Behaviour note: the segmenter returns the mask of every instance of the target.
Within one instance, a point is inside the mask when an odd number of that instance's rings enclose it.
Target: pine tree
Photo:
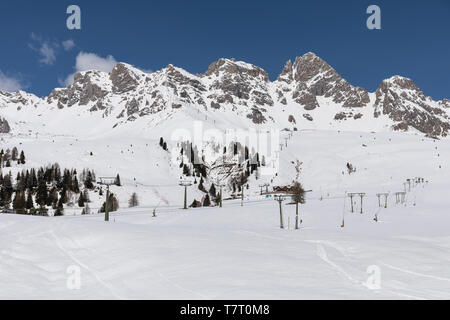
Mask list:
[[[32,192],[31,189],[28,189],[27,191],[26,208],[26,209],[30,209],[34,208],[33,200],[32,196]]]
[[[74,176],[72,180],[72,185],[71,189],[73,192],[78,193],[80,192],[79,187],[78,179],[77,178],[76,174],[74,174]]]
[[[216,196],[216,190],[214,184],[215,183],[212,183],[209,191],[209,193],[214,199]]]
[[[19,159],[21,164],[25,164],[25,156],[23,150],[22,150],[20,154],[20,159]]]
[[[84,182],[85,188],[89,189],[93,189],[94,187],[93,182],[93,178],[92,174],[90,170],[88,170],[87,173],[86,178]]]
[[[58,201],[58,205],[55,211],[54,216],[63,216],[64,211],[63,204],[59,202]]]
[[[58,204],[59,206],[59,203],[63,203],[61,204],[67,203],[69,199],[68,198],[66,186],[65,188],[64,185],[60,193],[60,198]]]
[[[203,206],[206,207],[211,206],[211,203],[209,194],[206,194],[206,195],[203,202]]]
[[[48,195],[46,183],[44,179],[40,176],[38,180],[38,185],[36,193],[36,203],[42,206],[46,206],[44,205],[46,204]]]
[[[199,182],[198,189],[202,191],[204,191],[203,181],[203,177],[201,177]]]
[[[85,201],[83,193],[80,193],[80,195],[78,201],[78,206],[80,207],[84,207]]]
[[[84,201],[86,202],[90,202],[89,193],[88,189],[84,189],[83,193]],[[102,194],[103,193],[100,193],[100,197]],[[101,189],[100,190],[101,192]]]
[[[18,159],[18,151],[16,147],[13,147],[11,154],[11,159],[15,161],[16,160]]]
[[[12,175],[8,174],[3,177],[2,183],[2,187],[0,193],[0,204],[6,208],[10,208],[9,207],[11,203],[11,198],[13,193],[13,189],[12,185],[11,176]]]
[[[54,185],[54,188],[53,186],[48,194],[46,205],[49,206],[53,206],[51,207],[56,208],[57,203],[58,199],[58,192],[56,187]]]
[[[116,186],[121,186],[121,182],[119,174],[118,173],[115,179],[115,182],[114,182]]]
[[[15,196],[13,202],[13,209],[16,210],[16,213],[21,214],[25,213],[25,208],[26,204],[24,192],[18,191],[15,194]]]

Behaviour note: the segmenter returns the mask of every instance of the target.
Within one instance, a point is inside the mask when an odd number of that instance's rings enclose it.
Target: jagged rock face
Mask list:
[[[0,133],[8,133],[12,130],[11,129],[7,120],[0,117]]]
[[[269,76],[263,69],[243,62],[237,62],[233,59],[221,59],[211,64],[205,74],[199,76],[206,82],[210,82],[208,89],[211,93],[206,97],[211,100],[211,107],[219,109],[221,105],[228,104],[249,107],[247,117],[257,124],[264,123],[267,119],[262,115],[263,106],[273,106],[274,102],[269,92]]]
[[[124,63],[120,63],[115,66],[110,74],[110,79],[112,83],[113,87],[112,88],[114,93],[124,93],[135,89],[138,85],[138,78]]]
[[[425,95],[410,79],[396,77],[383,81],[375,93],[370,94],[364,89],[352,86],[324,61],[311,52],[297,58],[294,62],[288,61],[276,81],[271,82],[266,72],[257,66],[232,59],[221,59],[212,63],[204,74],[194,75],[182,69],[171,65],[152,73],[146,73],[126,63],[118,63],[110,73],[95,71],[78,72],[74,77],[74,83],[66,88],[53,90],[49,96],[42,99],[22,91],[11,93],[0,91],[0,107],[20,109],[31,107],[39,109],[38,114],[48,109],[79,108],[80,113],[98,113],[104,118],[109,117],[115,121],[113,128],[122,123],[144,117],[154,117],[150,120],[153,125],[170,118],[176,113],[196,109],[199,115],[205,111],[223,112],[224,116],[233,112],[233,117],[238,116],[241,123],[281,127],[299,127],[330,128],[345,122],[347,128],[354,123],[357,130],[364,130],[368,127],[358,127],[361,118],[373,117],[375,129],[391,124],[394,130],[406,130],[414,128],[429,135],[444,136],[448,134],[450,119],[450,100],[434,101]]]
[[[439,101],[440,106],[444,108],[450,108],[450,100],[446,99]]]
[[[5,107],[9,105],[14,105],[19,109],[20,109],[26,106],[34,106],[41,101],[40,100],[39,98],[32,94],[27,93],[23,91],[9,92],[5,92],[0,90],[0,107]]]
[[[53,90],[47,99],[48,103],[52,103],[53,101],[57,101],[58,108],[70,107],[76,104],[81,105],[86,105],[90,102],[94,102],[103,98],[109,91],[102,89],[99,85],[94,82],[94,79],[101,77],[101,73],[97,71],[89,71],[87,72],[79,72],[74,75],[74,83],[65,89],[57,89]]]
[[[411,127],[430,136],[446,136],[450,127],[449,118],[445,111],[441,108],[437,107],[439,104],[426,97],[423,93],[411,79],[396,76],[383,81],[376,92],[375,111],[374,116],[377,117],[382,113],[397,123],[393,127],[394,130],[399,130],[406,131]]]
[[[299,104],[304,106],[305,110],[313,110],[319,106],[316,97],[319,96],[330,97],[334,103],[341,103],[343,107],[353,108],[366,106],[370,101],[368,93],[365,89],[352,86],[338,74],[335,70],[319,57],[312,53],[308,53],[301,57],[297,57],[293,65],[289,60],[278,77],[279,82],[284,84],[278,90],[279,97],[284,96],[283,92],[290,92],[294,101]]]

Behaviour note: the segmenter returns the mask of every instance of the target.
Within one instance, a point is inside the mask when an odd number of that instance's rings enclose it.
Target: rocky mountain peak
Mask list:
[[[319,106],[316,96],[323,96],[327,98],[331,98],[333,102],[340,104],[344,107],[349,108],[357,108],[366,106],[370,101],[368,93],[365,89],[354,87],[345,80],[329,65],[322,59],[312,52],[309,52],[302,56],[296,58],[293,65],[288,61],[278,79],[278,99],[281,103],[286,104],[289,97],[295,102],[303,106],[305,110],[313,110]]]
[[[130,65],[123,63],[118,63],[113,69],[110,74],[110,79],[112,83],[113,87],[113,93],[124,93],[136,89],[139,83],[140,76],[144,74],[143,72],[135,68]]]
[[[11,129],[7,120],[3,118],[0,117],[0,133],[8,133],[12,130]]]
[[[285,64],[281,73],[278,77],[277,80],[279,81],[283,81],[289,84],[293,81],[293,66],[291,60],[288,60]]]
[[[208,77],[213,75],[217,77],[224,75],[233,75],[239,77],[244,77],[257,78],[261,79],[266,82],[269,82],[269,77],[267,73],[261,68],[245,62],[237,61],[233,58],[230,59],[222,58],[217,61],[210,64],[207,71],[202,75]]]
[[[378,118],[381,114],[386,115],[396,123],[393,127],[394,130],[408,131],[410,127],[427,134],[431,136],[446,136],[450,130],[449,117],[444,109],[440,107],[440,103],[435,102],[430,98],[425,96],[421,89],[410,79],[399,76],[395,76],[382,81],[376,92],[376,100],[374,105],[375,111],[374,116]]]

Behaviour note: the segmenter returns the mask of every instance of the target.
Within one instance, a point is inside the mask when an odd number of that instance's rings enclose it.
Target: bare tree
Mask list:
[[[133,192],[128,202],[130,208],[131,207],[135,207],[139,205],[138,197],[136,193],[134,192]]]
[[[292,201],[294,201],[296,205],[296,218],[295,229],[299,229],[298,207],[299,202],[301,204],[305,203],[305,191],[302,186],[297,180],[292,187],[291,189],[292,193]]]

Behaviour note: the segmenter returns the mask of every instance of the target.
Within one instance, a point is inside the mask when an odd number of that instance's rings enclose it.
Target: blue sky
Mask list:
[[[374,1],[356,0],[336,1],[236,0],[160,1],[124,0],[94,1],[30,1],[16,0],[0,2],[0,87],[8,89],[22,88],[41,96],[47,95],[55,87],[61,86],[76,71],[96,64],[107,70],[116,60],[126,62],[146,70],[157,70],[171,63],[194,73],[203,73],[210,63],[221,57],[235,58],[263,67],[274,80],[286,62],[311,50],[323,58],[351,83],[374,91],[382,80],[396,74],[412,78],[425,93],[436,99],[450,98],[450,0],[411,1]],[[381,7],[381,30],[367,30],[366,25],[366,9],[371,3]],[[76,3],[81,9],[81,30],[68,30],[66,26],[66,7]]]

